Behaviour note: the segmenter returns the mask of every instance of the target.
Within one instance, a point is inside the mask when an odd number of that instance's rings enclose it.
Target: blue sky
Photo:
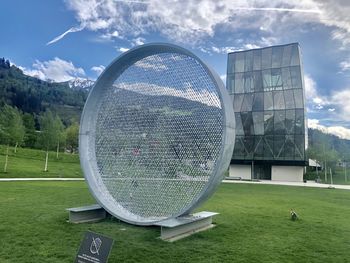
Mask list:
[[[108,0],[104,1],[90,0],[43,1],[36,0],[26,1],[13,0],[1,2],[0,31],[1,36],[0,47],[0,57],[8,58],[13,63],[22,68],[25,73],[47,80],[64,81],[78,77],[83,78],[96,79],[101,70],[120,54],[136,45],[153,42],[168,42],[180,45],[189,49],[213,67],[221,77],[225,79],[227,52],[295,42],[299,42],[302,50],[304,67],[309,127],[317,128],[342,137],[350,138],[350,1],[346,0],[325,1],[317,0],[262,0],[258,1],[206,0],[154,0],[138,1]]]

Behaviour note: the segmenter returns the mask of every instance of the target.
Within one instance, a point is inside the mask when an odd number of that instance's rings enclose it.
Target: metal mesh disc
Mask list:
[[[234,128],[232,104],[224,90],[221,80],[196,57],[184,49],[172,45],[154,44],[139,47],[124,54],[110,65],[102,74],[95,85],[85,105],[81,124],[80,139],[80,153],[82,166],[91,191],[99,203],[114,216],[131,223],[146,225],[188,212],[211,194],[229,163],[232,153],[234,141]]]

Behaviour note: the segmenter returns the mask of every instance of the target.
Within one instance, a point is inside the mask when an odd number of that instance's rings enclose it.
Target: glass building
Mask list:
[[[230,169],[230,176],[242,177],[248,179],[265,179],[299,181],[303,178],[303,168],[306,164],[305,152],[307,136],[307,128],[305,114],[304,83],[300,47],[296,42],[286,45],[229,53],[227,69],[227,88],[233,101],[236,124],[236,141]]]

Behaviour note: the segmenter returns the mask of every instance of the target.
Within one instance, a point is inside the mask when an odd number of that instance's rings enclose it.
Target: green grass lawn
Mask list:
[[[214,196],[199,209],[220,212],[214,219],[217,227],[173,243],[168,243],[157,239],[160,230],[155,227],[141,227],[129,225],[114,219],[107,219],[98,223],[74,225],[66,222],[68,215],[64,208],[90,204],[94,202],[84,182],[0,182],[0,263],[17,262],[73,262],[77,251],[85,231],[90,230],[109,236],[115,240],[109,262],[314,262],[350,262],[350,191],[343,190],[280,186],[243,184],[222,184]],[[298,212],[300,220],[292,222],[289,218],[289,210],[292,208]]]
[[[59,159],[56,158],[56,152],[49,152],[48,172],[44,172],[45,158],[45,152],[41,150],[23,148],[19,148],[15,154],[13,148],[10,148],[8,162],[8,168],[6,174],[3,171],[5,160],[5,146],[0,145],[0,178],[26,178],[49,177],[82,177],[82,173],[79,161],[79,156],[76,154],[59,153]]]

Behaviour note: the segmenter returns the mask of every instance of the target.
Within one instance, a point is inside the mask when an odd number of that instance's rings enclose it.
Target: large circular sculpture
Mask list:
[[[210,196],[221,180],[224,172],[228,166],[232,155],[234,143],[234,118],[232,104],[220,78],[192,53],[177,46],[166,44],[150,44],[137,47],[123,54],[109,65],[100,76],[89,95],[83,111],[80,129],[79,144],[81,163],[85,177],[92,193],[101,206],[114,216],[126,222],[141,225],[150,225],[159,221],[189,213],[195,207]]]

